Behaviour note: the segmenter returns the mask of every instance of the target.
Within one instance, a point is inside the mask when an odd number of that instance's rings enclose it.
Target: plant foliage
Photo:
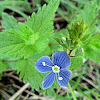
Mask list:
[[[42,83],[43,79],[46,74],[42,74],[35,69],[35,64],[38,59],[43,56],[49,56],[53,53],[59,51],[65,50],[68,54],[70,57],[71,61],[71,65],[70,69],[73,72],[80,68],[83,64],[83,59],[89,59],[95,62],[100,62],[100,29],[99,31],[100,25],[100,20],[93,20],[97,17],[95,16],[100,16],[100,14],[98,14],[100,2],[99,0],[93,0],[89,1],[89,0],[86,3],[86,0],[73,0],[78,4],[77,8],[74,3],[72,1],[68,0],[61,0],[61,5],[58,9],[59,3],[60,5],[60,0],[45,0],[48,4],[49,5],[44,4],[43,7],[42,7],[38,9],[37,13],[32,13],[32,15],[28,17],[27,18],[24,24],[20,22],[17,22],[17,21],[14,17],[9,15],[5,13],[2,13],[2,22],[3,30],[0,34],[0,74],[10,66],[12,68],[16,69],[18,74],[20,74],[20,78],[22,78],[24,82],[29,82],[31,86],[32,87],[37,90],[38,90],[42,87]],[[67,28],[55,31],[54,30],[54,24],[52,20],[54,19],[56,10],[64,19],[65,19],[69,22]],[[56,87],[58,87],[56,83],[56,81],[53,86],[46,91],[45,91],[41,89],[42,92],[47,94],[51,96],[56,96],[54,89],[56,85]],[[3,1],[0,3],[1,11],[8,7],[9,8],[5,2]],[[36,3],[38,7],[40,7],[40,0],[39,1],[35,0]],[[13,64],[9,64],[9,60],[14,60]],[[70,15],[74,12],[75,12],[75,16],[74,18]],[[73,84],[75,83],[78,87],[79,82],[79,80],[77,84],[77,82],[72,82]],[[30,9],[29,5],[28,5],[26,0],[25,1],[25,2],[28,6],[28,10]],[[71,87],[70,88],[72,93],[75,98],[73,91]],[[64,10],[64,9],[68,10],[68,11],[67,15]],[[19,0],[16,2],[16,0],[13,2],[15,2],[19,5]],[[70,16],[70,17],[66,19],[66,15]],[[8,64],[5,63],[6,60],[8,60]],[[1,4],[2,3],[3,4],[4,2],[4,8]],[[10,3],[12,2],[7,0],[9,4]],[[87,98],[92,98],[88,96],[87,96]],[[78,88],[81,93],[82,91]],[[20,3],[22,3],[23,4],[24,3],[20,1]]]
[[[17,23],[16,19],[12,16],[9,15],[5,13],[2,14],[3,22],[2,20],[2,25],[4,28],[3,32],[0,33],[0,55],[2,59],[11,57],[12,59],[17,60],[18,60],[17,64],[17,68],[16,68],[18,73],[20,73],[20,78],[23,78],[24,82],[26,82],[28,81],[32,87],[38,90],[40,85],[40,88],[42,83],[43,78],[42,76],[46,74],[41,74],[35,69],[34,64],[27,60],[28,57],[31,57],[37,60],[39,57],[36,59],[35,57],[39,55],[43,54],[44,50],[48,48],[49,40],[53,35],[53,21],[52,21],[55,15],[55,13],[58,7],[60,1],[58,0],[51,0],[48,5],[44,5],[41,9],[40,7],[37,13],[33,13],[31,17],[28,17],[24,24],[20,23],[21,22]],[[51,9],[52,6],[52,11]],[[47,54],[46,51],[45,53]]]

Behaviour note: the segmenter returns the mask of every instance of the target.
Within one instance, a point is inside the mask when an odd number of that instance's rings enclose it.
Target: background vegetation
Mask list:
[[[0,37],[0,100],[27,100],[31,99],[36,100],[40,99],[41,100],[71,100],[100,100],[100,10],[100,0],[60,0],[60,4],[57,9],[58,0],[54,0],[49,6],[44,6],[44,12],[40,9],[44,4],[48,4],[50,0],[0,0],[0,32],[1,30]],[[70,55],[71,61],[71,65],[70,69],[72,73],[69,83],[68,88],[61,88],[56,81],[53,86],[46,90],[41,89],[43,79],[47,74],[42,74],[37,71],[34,67],[36,62],[40,57],[45,56],[50,56],[55,52],[62,50],[67,50],[67,53],[71,53]],[[53,23],[49,23],[47,22],[53,19]],[[82,38],[79,38],[80,34],[84,34]],[[37,35],[32,35],[33,33],[37,33]],[[34,25],[34,29],[32,29],[32,25]],[[26,38],[31,36],[29,40]],[[34,49],[31,45],[35,45]],[[64,41],[62,37],[66,38]],[[35,23],[34,19],[37,18]],[[54,33],[53,30],[53,24],[54,26]],[[33,12],[38,14],[32,14]],[[44,26],[41,29],[40,26]],[[19,35],[19,34],[21,35],[21,40]],[[43,16],[44,20],[41,19]],[[55,18],[53,17],[55,13]],[[72,48],[74,50],[71,52]],[[35,38],[34,40],[33,42],[33,38]],[[29,36],[26,35],[29,34]],[[70,34],[70,39],[69,37]]]

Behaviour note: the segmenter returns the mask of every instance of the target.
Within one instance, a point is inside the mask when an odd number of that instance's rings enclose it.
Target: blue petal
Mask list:
[[[52,56],[52,60],[54,64],[55,65],[59,66],[62,70],[63,69],[70,67],[71,62],[69,57],[65,51],[61,51],[54,53]]]
[[[61,70],[59,74],[57,74],[57,80],[60,86],[61,85],[63,87],[67,87],[68,85],[69,80],[71,73],[71,71],[69,70]],[[58,77],[62,77],[62,80],[59,80]]]
[[[51,65],[52,67],[53,65],[53,64],[50,59],[49,57],[45,56],[43,57],[42,57],[39,59],[38,59],[36,64],[35,67],[39,72],[43,73],[52,71]],[[44,61],[46,65],[44,66],[43,67],[43,63]],[[47,65],[48,65],[48,66],[47,67]]]
[[[43,89],[46,89],[50,87],[50,85],[51,87],[54,82],[55,78],[55,73],[52,72],[46,76],[43,81],[43,85],[42,83],[43,87]]]

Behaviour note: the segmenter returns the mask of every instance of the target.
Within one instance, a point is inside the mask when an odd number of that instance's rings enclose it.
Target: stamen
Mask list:
[[[42,62],[43,66],[47,65],[45,63],[45,62]]]
[[[44,66],[53,67],[48,65],[45,63],[45,62],[42,62],[42,65]]]
[[[62,76],[61,78],[58,72],[58,80],[63,80]]]
[[[63,80],[63,78],[62,77],[58,77],[59,80]]]

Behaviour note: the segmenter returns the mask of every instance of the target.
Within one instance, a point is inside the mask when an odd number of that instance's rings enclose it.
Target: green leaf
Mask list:
[[[34,1],[36,6],[39,7],[41,6],[41,0],[36,0]]]
[[[98,48],[99,50],[100,46],[100,34],[96,34],[98,35],[94,35],[90,40],[89,44],[93,45],[93,46]]]
[[[90,40],[85,46],[84,44],[84,50],[85,54],[84,52],[86,58],[88,58],[93,61],[96,62],[100,62],[100,34],[96,34],[98,35],[93,36]]]
[[[81,39],[81,41],[85,42],[89,40],[92,34],[91,33],[88,33],[84,34],[84,35]]]
[[[18,13],[18,14],[22,15],[24,17],[27,18],[27,15],[24,12],[32,12],[29,2],[26,0],[23,1],[23,0],[10,0],[10,1],[9,0],[2,0],[2,1],[0,1],[0,17],[3,11],[6,9],[9,9]],[[25,11],[23,12],[23,11]]]
[[[17,23],[14,17],[8,15],[4,13],[3,15],[3,19],[4,19],[3,23],[2,23],[5,29],[9,29],[3,33],[0,34],[0,55],[3,56],[9,56],[19,58],[32,56],[35,50],[39,52],[45,51],[43,50],[47,48],[49,42],[49,38],[53,35],[53,21],[52,21],[54,17],[54,13],[55,13],[58,7],[60,0],[51,0],[47,7],[45,4],[43,7],[38,10],[37,14],[33,13],[31,17],[32,18],[28,18],[25,24]],[[51,9],[52,6],[52,11]],[[10,30],[13,29],[15,30]]]
[[[58,43],[53,37],[52,39],[51,37],[50,42],[49,44],[51,53],[53,53],[59,51],[63,51],[63,47],[60,45]]]
[[[76,1],[79,3],[86,4],[88,3],[87,0],[73,0]]]
[[[4,6],[0,5],[0,18],[2,14],[2,13],[4,10]]]
[[[12,16],[10,16],[6,13],[2,13],[2,19],[3,19],[2,23],[1,23],[4,29],[18,29],[17,20]]]
[[[100,62],[100,49],[98,49],[98,48],[91,45],[86,45],[88,46],[84,49],[85,53],[85,56],[86,58],[91,60],[92,61],[96,62]]]
[[[8,67],[4,62],[0,61],[0,75],[4,70],[8,69]]]
[[[17,33],[19,33],[15,30],[11,30],[7,31],[0,33],[0,56],[5,57],[3,56],[16,57],[17,59],[20,58],[24,57],[28,57],[32,55],[33,55],[34,51],[33,47],[30,45],[26,45],[25,43],[20,37]]]
[[[71,63],[70,70],[75,71],[83,65],[83,57],[79,56],[75,57],[71,57]]]
[[[44,56],[51,55],[50,49],[49,45],[45,50],[39,53],[35,52],[33,56],[29,57],[32,59],[37,60],[41,57]]]
[[[59,30],[55,30],[54,35],[54,36],[59,38],[63,37],[67,37],[68,35],[68,31],[65,29],[60,29],[62,30],[57,31]]]
[[[55,31],[54,35],[54,39],[64,48],[67,49],[68,47],[68,42],[67,44],[68,38],[67,40],[68,34],[68,33],[66,29],[62,29],[58,31]]]
[[[47,6],[45,4],[41,9],[40,7],[36,15],[34,12],[31,17],[29,17],[25,23],[25,25],[29,26],[35,35],[38,34],[39,36],[40,37],[36,36],[39,38],[35,41],[34,45],[37,50],[40,51],[46,48],[49,42],[49,41],[48,37],[49,39],[52,35],[53,37],[53,21],[52,21],[55,15],[54,14],[56,11],[58,7],[60,0],[51,0]],[[51,9],[52,7],[52,11]],[[39,41],[40,40],[42,41]]]
[[[53,38],[60,44],[61,41],[60,38]]]
[[[23,81],[26,82],[28,81],[30,83],[31,87],[37,89],[35,90],[39,90],[39,86],[42,87],[42,82],[44,77],[42,76],[44,75],[46,75],[42,73],[42,74],[36,70],[35,65],[35,63],[32,64],[30,61],[26,60],[22,60],[18,62],[17,63],[17,72],[20,73],[20,78],[23,78]]]
[[[6,6],[6,9],[9,9],[16,12],[22,16],[26,18],[28,17],[24,12],[23,14],[23,10],[22,12],[17,6]]]
[[[18,24],[20,31],[19,30],[18,34],[21,35],[22,40],[24,40],[27,45],[30,44],[34,44],[36,40],[37,40],[39,36],[38,33],[34,34],[34,32],[29,28],[30,27],[21,23],[18,23]]]
[[[50,87],[50,88],[47,89],[47,94],[52,97],[55,97],[56,95],[54,89]]]

